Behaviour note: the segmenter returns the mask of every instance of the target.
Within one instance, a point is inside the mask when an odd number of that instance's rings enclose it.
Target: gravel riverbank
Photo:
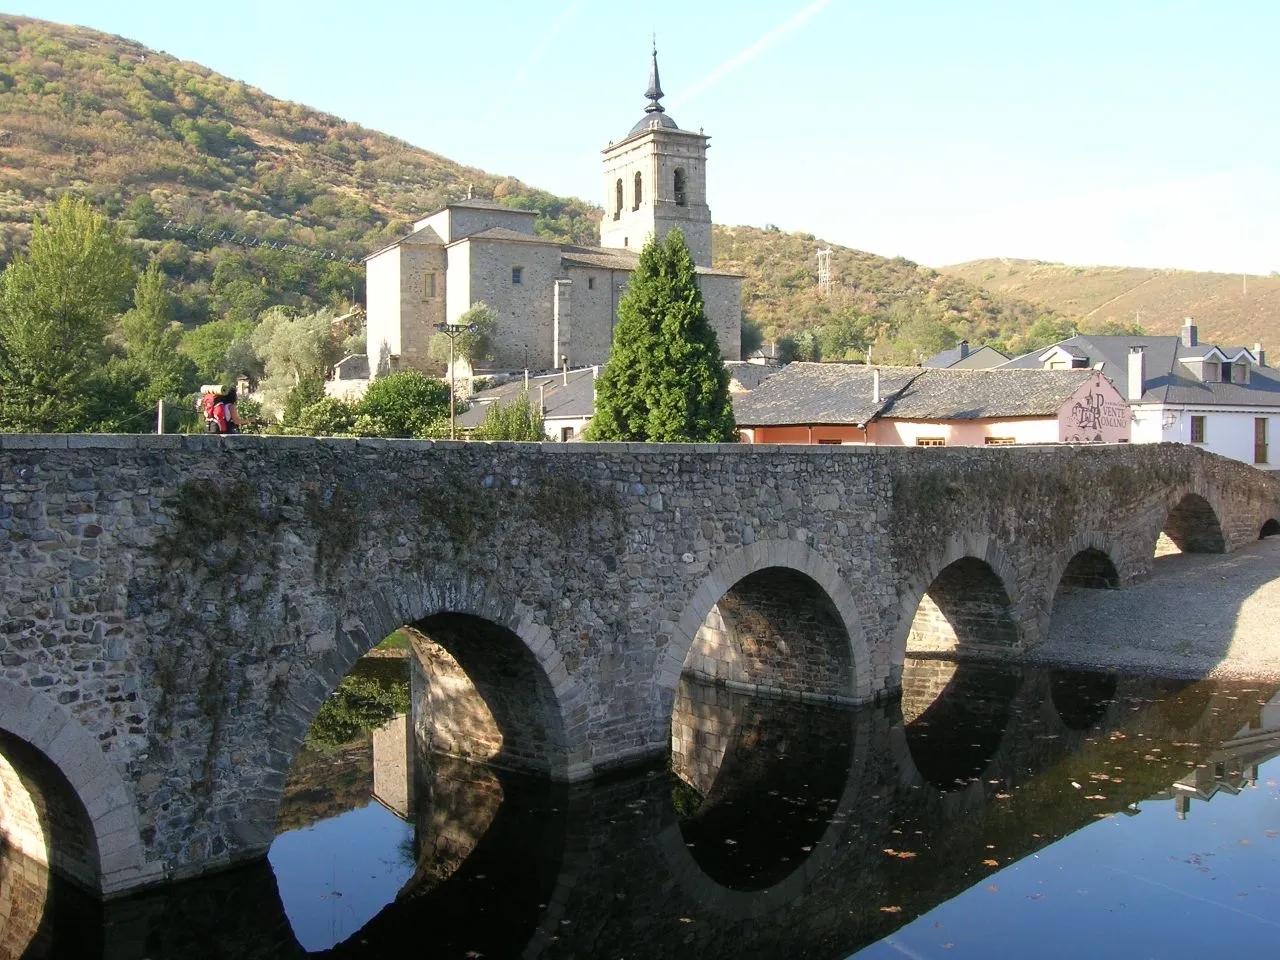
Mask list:
[[[1108,668],[1186,678],[1209,676],[1280,680],[1280,536],[1249,545],[1229,555],[1177,554],[1156,559],[1151,578],[1123,591],[1073,590],[1060,594],[1055,604],[1048,640],[1030,656],[1037,662]]]

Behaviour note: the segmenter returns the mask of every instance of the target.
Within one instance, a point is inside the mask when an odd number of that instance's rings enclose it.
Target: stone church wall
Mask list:
[[[704,275],[699,277],[699,284],[704,298],[704,311],[717,335],[720,345],[722,358],[728,360],[741,360],[741,278],[726,276]]]
[[[553,282],[562,276],[559,243],[531,243],[472,239],[450,248],[450,273],[452,279],[454,251],[469,247],[469,288],[453,289],[449,301],[451,320],[459,316],[477,301],[483,301],[497,313],[497,330],[493,339],[496,349],[492,360],[485,364],[500,369],[521,369],[527,345],[530,367],[545,369],[555,366],[557,361],[552,356]],[[513,283],[512,270],[518,266],[521,270],[520,284]]]

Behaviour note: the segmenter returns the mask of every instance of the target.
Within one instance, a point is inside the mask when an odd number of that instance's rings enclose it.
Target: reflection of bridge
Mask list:
[[[1245,726],[1257,734],[1268,721],[1253,699],[1208,681],[1174,688],[1166,682],[1071,673],[1005,672],[965,665],[936,701],[905,726],[896,704],[850,709],[736,695],[685,680],[681,685],[674,722],[692,734],[682,742],[720,758],[676,752],[676,765],[701,766],[701,807],[681,819],[674,813],[670,779],[659,775],[575,788],[530,782],[480,765],[444,761],[418,781],[416,804],[420,870],[392,904],[327,956],[382,956],[430,930],[432,948],[443,955],[652,957],[847,956],[990,875],[984,860],[1016,861],[1091,822],[1155,795],[1194,764],[1231,748]],[[191,955],[215,933],[228,957],[302,957],[291,938],[269,868],[255,868],[107,908],[107,921],[152,955]],[[980,745],[958,763],[973,774],[964,782],[935,787],[928,774],[961,742],[930,744],[938,710],[955,723],[963,691],[974,683],[974,670],[1004,692],[971,709],[963,742]],[[1141,761],[1155,742],[1170,752],[1161,762]],[[1096,772],[1124,768],[1124,781],[1099,782]],[[238,918],[233,930],[216,926],[230,911]],[[1074,792],[1070,780],[1089,784],[1090,790]]]
[[[1095,448],[950,449],[465,445],[272,438],[2,437],[0,443],[0,572],[4,579],[0,639],[0,729],[33,748],[7,782],[38,786],[40,842],[55,834],[59,868],[98,892],[116,893],[258,857],[266,850],[289,762],[319,705],[360,655],[403,623],[417,626],[432,709],[418,729],[442,748],[572,780],[668,750],[671,709],[682,670],[715,677],[730,687],[857,703],[897,692],[906,647],[1026,649],[1043,638],[1058,585],[1125,586],[1148,571],[1161,528],[1186,550],[1229,551],[1280,519],[1275,481],[1250,468],[1178,445]],[[6,822],[0,831],[14,837],[27,827]]]

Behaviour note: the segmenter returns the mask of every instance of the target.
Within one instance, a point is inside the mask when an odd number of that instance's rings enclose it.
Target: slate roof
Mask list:
[[[987,345],[972,349],[958,345],[923,361],[922,366],[928,368],[936,368],[987,369],[1004,363],[1010,358]]]
[[[432,227],[425,226],[388,244],[365,257],[362,262],[366,262],[376,256],[405,243],[443,245],[444,241]]]
[[[730,375],[730,389],[733,390],[736,383],[739,392],[754,390],[767,379],[783,369],[780,364],[755,363],[747,361],[726,361],[725,365]]]
[[[885,404],[879,416],[883,418],[914,420],[966,420],[1027,417],[1056,417],[1064,401],[1093,376],[1093,370],[1081,369],[1053,371],[1035,370],[981,370],[931,369],[925,371]]]
[[[590,417],[594,411],[594,382],[593,367],[569,371],[567,386],[563,373],[541,374],[529,378],[529,392],[531,400],[536,404],[541,390],[544,406],[544,420]],[[506,404],[515,400],[524,389],[524,379],[520,377],[508,383],[474,394],[469,410],[457,416],[458,423],[467,428],[477,428],[483,421],[490,403]]]
[[[639,257],[638,251],[633,253],[625,249],[603,248],[593,248],[567,245],[562,248],[562,263],[580,266],[590,266],[605,269],[632,271],[636,268]],[[695,270],[698,275],[733,277],[742,277],[742,274],[710,267],[695,266]]]
[[[861,364],[796,362],[788,365],[750,392],[736,395],[733,399],[735,417],[739,426],[828,425],[864,424],[876,416],[884,405],[884,399],[900,391],[925,371],[919,367],[872,367]],[[881,402],[873,402],[873,378],[875,369],[880,373]]]
[[[1086,361],[1091,368],[1099,369],[1127,397],[1128,357],[1131,347],[1144,346],[1146,373],[1142,403],[1183,405],[1255,406],[1280,407],[1280,371],[1270,367],[1251,366],[1249,384],[1201,382],[1179,357],[1205,355],[1196,348],[1184,348],[1180,336],[1094,336],[1080,335],[1014,359],[997,369],[1040,369],[1042,364],[1039,358],[1054,347],[1065,349]],[[1242,348],[1222,349],[1228,357],[1237,356]],[[1212,345],[1201,344],[1206,353]]]
[[[451,242],[448,246],[452,246],[473,240],[491,240],[530,243],[546,246],[560,246],[558,241],[502,227],[492,227],[461,237],[457,240]]]

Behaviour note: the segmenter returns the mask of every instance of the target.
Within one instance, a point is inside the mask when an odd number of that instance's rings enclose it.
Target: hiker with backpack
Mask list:
[[[243,421],[239,417],[236,407],[237,391],[234,386],[223,392],[220,384],[203,387],[199,403],[205,418],[205,433],[238,434]]]

